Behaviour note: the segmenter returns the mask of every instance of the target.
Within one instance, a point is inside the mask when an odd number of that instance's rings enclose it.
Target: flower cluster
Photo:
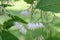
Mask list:
[[[42,23],[28,23],[27,27],[28,25],[28,29],[32,30],[36,30],[35,29],[44,27]]]
[[[31,12],[28,10],[25,10],[21,11],[21,14],[27,16],[28,14],[29,16]]]
[[[29,23],[28,22],[27,27],[29,30],[34,30],[39,28],[43,28],[45,26],[41,23]],[[19,29],[21,33],[26,34],[27,30],[28,29],[24,29],[26,28],[21,24],[17,22],[14,22],[15,27]]]
[[[17,22],[14,22],[14,26],[19,29],[21,33],[26,34],[27,30],[25,29],[23,25]]]

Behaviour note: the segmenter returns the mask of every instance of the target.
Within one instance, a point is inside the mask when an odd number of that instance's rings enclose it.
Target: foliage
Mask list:
[[[60,8],[59,10],[60,6],[60,4],[59,6],[60,2],[59,2],[60,0],[40,0],[39,1],[37,4],[36,8],[46,11],[58,12],[60,12]]]
[[[14,6],[10,4],[9,5],[8,0],[0,0],[1,2],[0,6],[5,7],[10,6]],[[9,0],[9,2],[10,2],[10,1]]]
[[[14,16],[14,20],[19,22],[27,24],[27,22],[21,18],[17,17],[19,16]]]
[[[2,32],[0,32],[0,37],[1,35],[2,40],[18,40],[18,38],[16,37],[8,31],[2,30]]]
[[[14,5],[7,4],[3,4],[1,5],[0,6],[1,6],[5,7],[10,6],[10,7]]]
[[[10,16],[13,18],[3,23],[4,24],[3,27],[4,29],[8,29],[13,26],[14,26],[14,21],[17,21],[22,23],[27,24],[27,22],[23,20],[23,19],[16,16],[12,16],[14,17]]]
[[[13,0],[16,1],[20,1],[18,0]]]
[[[8,29],[14,25],[14,20],[11,19],[3,23],[4,24],[3,27],[4,29]]]
[[[33,4],[35,0],[23,0],[29,4]]]

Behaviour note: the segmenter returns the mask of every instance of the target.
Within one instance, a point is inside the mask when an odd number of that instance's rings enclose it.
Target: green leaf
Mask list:
[[[27,22],[21,18],[17,16],[9,15],[8,16],[12,18],[4,22],[2,26],[3,26],[4,29],[8,29],[12,27],[13,25],[14,27],[14,21],[20,22],[26,24],[27,24]]]
[[[3,28],[5,29],[8,29],[14,25],[14,21],[15,20],[11,19],[7,21],[6,20],[3,24]]]
[[[10,17],[15,21],[21,22],[22,23],[27,24],[29,22],[27,22],[21,18],[20,17],[8,14],[9,18]]]
[[[6,31],[2,30],[2,34],[1,32],[0,34],[2,38],[2,40],[17,40],[19,39],[8,31]]]
[[[13,25],[14,27],[14,21],[20,22],[26,24],[27,24],[27,22],[21,18],[17,16],[14,16],[9,14],[8,16],[12,18],[12,19],[9,20],[4,22],[3,24],[3,28],[6,29],[8,29],[12,27]]]
[[[23,0],[29,4],[33,4],[35,0]]]
[[[46,11],[56,12],[60,12],[60,0],[40,0],[37,4],[36,8],[39,9]]]
[[[1,4],[0,6],[5,7],[10,6],[14,6],[10,4]]]
[[[26,24],[27,24],[27,22],[21,18],[17,16],[14,16],[13,20],[16,21]]]

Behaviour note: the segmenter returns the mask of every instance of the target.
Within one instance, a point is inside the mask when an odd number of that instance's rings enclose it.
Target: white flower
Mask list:
[[[33,28],[36,29],[36,27],[37,27],[35,23],[33,23]]]
[[[19,24],[21,23],[15,22],[14,21],[14,26],[19,29],[23,27],[23,25]]]
[[[44,27],[42,23],[28,23],[27,27],[28,25],[28,29],[32,30],[36,30],[35,29]]]
[[[39,27],[41,28],[45,26],[41,23],[39,23]]]
[[[25,10],[21,11],[21,14],[27,16],[28,14],[29,16],[31,12],[28,10]]]
[[[38,23],[34,24],[38,27],[39,27],[39,24]]]
[[[35,23],[29,23],[28,25],[28,29],[35,30],[36,28],[36,27]]]
[[[36,28],[41,28],[45,26],[41,23],[36,23],[35,26],[36,24]]]
[[[27,31],[23,26],[20,30],[20,31],[22,34],[26,34],[27,32]]]
[[[24,26],[17,22],[14,22],[14,26],[18,29],[19,29],[22,34],[26,34],[27,31],[24,27]]]
[[[34,23],[28,23],[28,29],[32,29],[30,30],[34,29],[33,24]]]

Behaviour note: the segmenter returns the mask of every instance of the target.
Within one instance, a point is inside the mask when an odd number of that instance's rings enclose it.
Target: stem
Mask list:
[[[33,17],[34,9],[33,4],[31,4],[31,21],[30,19],[31,23],[33,21]],[[33,36],[31,31],[30,33],[30,36],[31,40],[33,40]]]
[[[51,23],[54,23],[56,15],[53,13],[52,14],[54,15],[52,20]]]
[[[32,3],[31,5],[32,9],[31,10],[31,22],[33,18],[33,16],[34,8]]]
[[[30,33],[30,39],[33,40],[33,36],[31,30]]]
[[[43,22],[43,11],[41,9],[41,14],[42,24]]]

